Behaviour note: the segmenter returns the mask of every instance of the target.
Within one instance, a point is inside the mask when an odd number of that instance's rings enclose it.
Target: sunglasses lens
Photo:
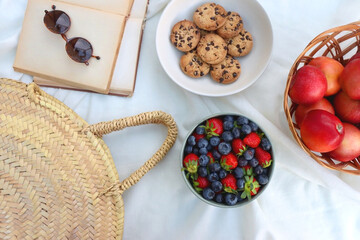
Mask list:
[[[66,33],[69,29],[71,24],[70,19],[68,15],[62,11],[56,10],[48,12],[47,11],[44,17],[44,23],[47,28],[52,32],[58,34],[62,34]]]
[[[75,61],[82,63],[87,62],[92,56],[93,50],[92,46],[89,41],[83,38],[79,37],[75,38],[73,38],[69,40],[66,44],[66,50],[68,55]]]

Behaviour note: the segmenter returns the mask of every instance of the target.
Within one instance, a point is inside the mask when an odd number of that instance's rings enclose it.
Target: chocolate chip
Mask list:
[[[224,69],[225,67],[226,66],[222,64],[221,67],[221,69]]]
[[[235,73],[232,74],[234,78],[237,76],[237,73],[233,72]]]
[[[225,69],[222,73],[222,75],[224,75],[228,73],[227,69],[226,71]]]
[[[195,12],[199,12],[199,8],[198,10],[197,8]]]
[[[205,50],[208,51],[211,49],[208,47],[206,47]]]
[[[201,70],[200,75],[201,76],[205,75],[204,74]]]
[[[197,76],[198,75],[198,71],[194,71],[194,76]]]
[[[202,16],[203,14],[203,12],[201,12],[198,14]]]
[[[217,19],[214,17],[210,17],[211,20],[215,21]]]
[[[209,8],[205,7],[204,10],[207,10]]]
[[[220,78],[219,81],[221,84],[224,80],[224,78]]]
[[[252,40],[251,39],[247,34],[245,38],[248,40]]]

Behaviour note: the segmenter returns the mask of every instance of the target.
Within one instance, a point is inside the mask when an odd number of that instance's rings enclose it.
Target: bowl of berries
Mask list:
[[[274,157],[272,144],[268,137],[260,126],[250,119],[242,115],[233,113],[226,113],[209,116],[198,124],[194,126],[187,136],[182,148],[181,157],[181,170],[185,181],[190,190],[199,198],[205,202],[214,206],[221,207],[239,207],[252,201],[258,197],[267,187],[274,170]]]

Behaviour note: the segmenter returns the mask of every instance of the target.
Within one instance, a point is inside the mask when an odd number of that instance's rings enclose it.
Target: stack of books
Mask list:
[[[134,89],[142,36],[145,23],[148,0],[68,0],[29,0],[24,19],[13,68],[16,71],[32,75],[36,83],[41,86],[62,88],[87,91],[125,96],[132,96]],[[66,34],[67,38],[80,37],[87,39],[92,45],[94,55],[100,56],[100,60],[91,57],[88,65],[73,61],[66,53],[64,40],[60,34],[55,34],[49,31],[44,24],[43,20],[46,10],[50,12],[54,4],[57,10],[63,11],[70,17],[71,23],[70,29]]]

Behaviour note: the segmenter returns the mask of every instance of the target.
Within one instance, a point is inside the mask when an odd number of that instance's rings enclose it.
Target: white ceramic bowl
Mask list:
[[[265,190],[269,184],[272,178],[275,167],[275,158],[273,142],[270,137],[262,127],[257,123],[251,119],[244,115],[237,113],[218,113],[206,117],[196,124],[189,132],[186,137],[181,150],[180,157],[180,163],[181,173],[186,184],[193,194],[197,196],[201,200],[208,204],[218,207],[225,208],[234,208],[238,207],[243,206],[253,201],[259,197]],[[213,200],[208,200],[203,197],[201,193],[197,192],[192,185],[192,184],[186,175],[186,171],[183,168],[183,161],[186,155],[185,152],[185,146],[186,148],[188,138],[194,133],[196,128],[201,125],[204,125],[207,120],[213,118],[219,118],[221,119],[226,116],[232,116],[235,118],[241,117],[239,116],[245,117],[249,120],[257,124],[260,132],[264,133],[264,136],[268,138],[271,144],[271,148],[268,152],[272,155],[272,163],[267,169],[268,172],[267,175],[269,177],[269,181],[266,185],[262,185],[256,195],[252,196],[250,200],[246,199],[243,200],[234,205],[227,205],[224,203],[218,203]],[[254,175],[256,179],[256,177],[258,176]]]
[[[273,44],[273,35],[270,21],[266,13],[260,4],[254,0],[223,0],[214,2],[223,6],[225,10],[238,12],[242,18],[244,23],[244,28],[252,34],[253,38],[253,49],[247,56],[236,58],[240,61],[241,67],[241,74],[239,79],[233,83],[225,85],[218,83],[211,79],[210,74],[198,79],[190,78],[182,72],[179,65],[180,59],[183,54],[172,45],[170,39],[170,32],[175,23],[185,19],[192,20],[192,16],[197,7],[209,1],[201,0],[172,0],[164,10],[158,24],[156,35],[156,49],[161,65],[170,78],[177,84],[187,90],[200,95],[217,97],[221,96],[225,96],[237,93],[245,89],[255,82],[264,71],[270,60]]]

